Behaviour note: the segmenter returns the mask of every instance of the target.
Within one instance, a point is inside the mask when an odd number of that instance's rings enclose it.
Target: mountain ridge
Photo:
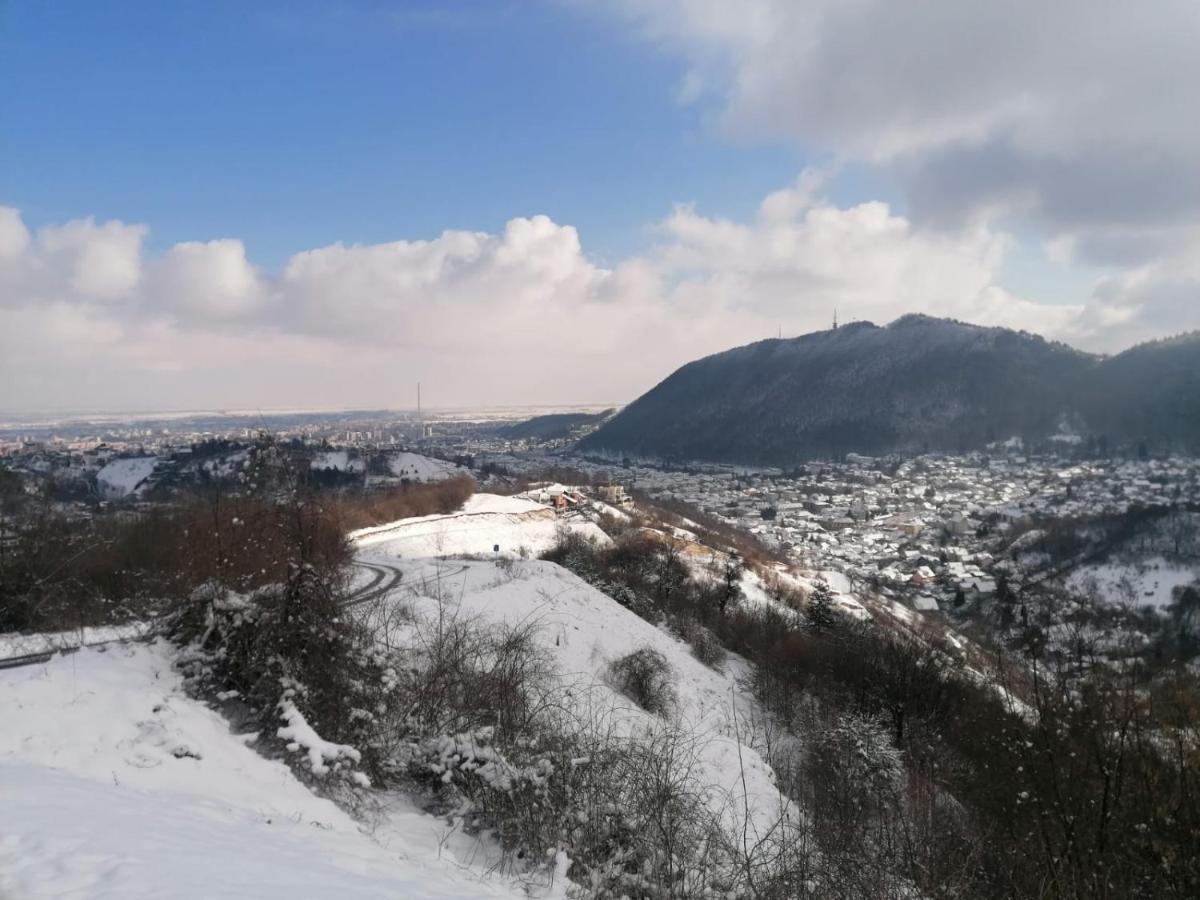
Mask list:
[[[1147,442],[1172,448],[1200,444],[1200,333],[1144,344],[1112,356],[1088,353],[1028,332],[909,313],[883,327],[864,321],[792,338],[762,340],[686,363],[579,443],[579,450],[665,459],[780,465],[845,454],[936,451],[963,452],[1014,436],[1035,442],[1065,431],[1109,446],[1126,442]]]

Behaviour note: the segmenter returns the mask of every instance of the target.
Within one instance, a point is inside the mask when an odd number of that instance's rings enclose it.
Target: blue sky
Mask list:
[[[1160,0],[1094,17],[1086,0],[1013,0],[1001,8],[935,0],[915,6],[876,0],[527,0],[62,2],[0,1],[0,364],[0,409],[390,406],[394,382],[423,381],[444,404],[613,402],[630,399],[688,360],[766,336],[825,328],[833,313],[884,323],[912,311],[1034,331],[1107,353],[1200,325],[1200,123],[1185,85],[1200,83],[1200,25],[1187,4]]]
[[[35,226],[85,215],[151,224],[150,247],[237,234],[260,263],[273,267],[293,252],[339,240],[350,243],[433,236],[449,227],[495,231],[513,216],[540,213],[577,226],[588,249],[601,259],[620,259],[645,244],[644,226],[666,215],[674,202],[692,202],[713,213],[743,217],[769,191],[791,180],[807,161],[804,152],[781,142],[736,144],[714,137],[702,110],[676,101],[681,66],[603,17],[566,5],[490,3],[267,3],[129,2],[15,3],[4,8],[3,80],[21,87],[5,97],[0,195]]]

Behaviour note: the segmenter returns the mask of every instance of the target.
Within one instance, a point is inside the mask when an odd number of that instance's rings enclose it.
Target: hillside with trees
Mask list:
[[[1029,445],[1065,432],[1099,446],[1142,445],[1162,449],[1192,450],[1200,437],[1200,335],[1140,346],[1111,359],[1089,354],[1033,334],[911,314],[883,327],[861,322],[792,339],[763,341],[710,356],[683,366],[580,443],[580,450],[670,460],[699,460],[779,465],[849,453],[966,452],[1017,436]]]

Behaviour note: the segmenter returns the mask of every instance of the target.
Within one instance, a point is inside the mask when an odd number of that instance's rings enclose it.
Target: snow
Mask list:
[[[818,577],[826,582],[835,594],[845,594],[849,595],[853,593],[853,587],[848,577],[844,573],[833,570],[825,570],[818,573]]]
[[[290,742],[286,747],[293,751],[302,749],[306,751],[310,770],[317,776],[327,775],[330,771],[330,764],[344,761],[357,764],[361,761],[361,754],[356,748],[327,741],[320,737],[291,699],[286,698],[279,703],[280,716],[289,724],[277,728],[277,736]],[[364,787],[370,783],[362,773],[354,772],[355,781]]]
[[[358,473],[365,471],[365,464],[361,459],[351,458],[347,450],[331,450],[319,453],[314,456],[310,464],[310,468],[315,469],[333,470],[345,472]]]
[[[414,898],[528,897],[526,889],[496,876],[493,847],[419,811],[403,794],[370,791],[370,831],[329,800],[314,795],[285,764],[254,752],[255,735],[234,735],[220,714],[185,695],[169,643],[159,641],[86,648],[40,665],[0,672],[0,707],[6,715],[0,734],[0,897],[177,898]],[[638,708],[604,681],[610,662],[644,645],[662,652],[673,668],[677,701],[667,719],[685,732],[695,757],[688,764],[714,816],[730,836],[753,843],[775,831],[783,815],[794,823],[803,817],[779,791],[765,754],[770,730],[767,717],[744,687],[748,665],[732,654],[721,671],[702,665],[681,640],[645,621],[563,568],[540,560],[489,561],[429,557],[490,551],[500,543],[503,555],[549,547],[563,526],[604,538],[594,523],[559,519],[553,511],[524,499],[483,494],[472,497],[458,513],[405,520],[356,534],[360,561],[387,561],[405,574],[388,602],[410,606],[419,617],[437,615],[443,602],[457,614],[513,624],[534,624],[563,681],[565,701],[581,716],[602,715],[621,736],[654,734],[669,723]],[[355,749],[323,741],[285,697],[277,733],[305,755],[315,776],[357,762]],[[410,617],[384,616],[390,642],[413,637]],[[551,891],[562,897],[568,860],[560,854]]]
[[[217,478],[227,478],[233,476],[247,466],[250,455],[247,449],[242,449],[222,456],[203,460],[200,464],[201,470]]]
[[[97,474],[97,481],[101,494],[110,498],[121,498],[137,493],[143,486],[158,464],[156,456],[115,459],[106,464]]]
[[[562,567],[541,560],[522,560],[504,568],[491,561],[451,560],[405,560],[403,584],[413,585],[406,598],[393,598],[393,602],[411,604],[416,614],[434,618],[442,612],[430,592],[442,598],[447,613],[515,624],[536,624],[539,641],[553,657],[579,715],[601,715],[627,734],[660,728],[663,722],[640,709],[604,682],[609,662],[647,644],[662,653],[673,667],[677,702],[672,717],[693,739],[698,759],[694,772],[709,793],[712,812],[733,833],[740,834],[745,823],[751,836],[767,834],[784,810],[795,812],[790,802],[779,793],[773,772],[756,749],[765,745],[764,713],[739,682],[748,664],[732,655],[721,672],[699,663],[686,644],[642,619]],[[396,644],[412,638],[402,617],[383,616],[393,624],[387,640]]]
[[[1200,579],[1200,568],[1171,562],[1159,555],[1135,563],[1107,562],[1082,566],[1071,573],[1066,582],[1068,589],[1082,593],[1090,593],[1093,587],[1105,602],[1120,604],[1130,600],[1135,604],[1164,608],[1173,601],[1173,589],[1186,586]]]
[[[557,542],[560,529],[571,530],[604,545],[611,541],[598,526],[588,521],[560,520],[552,510],[531,500],[488,494],[474,494],[458,512],[405,519],[353,532],[349,536],[360,550],[370,548],[373,556],[382,560],[471,555],[497,555],[511,557],[537,555],[551,549]]]
[[[39,665],[0,672],[0,704],[5,720],[0,733],[0,794],[5,800],[0,823],[0,896],[29,900],[72,897],[99,900],[160,897],[183,898],[289,900],[296,898],[449,898],[518,897],[524,894],[500,881],[482,881],[437,845],[438,821],[414,812],[390,817],[385,848],[336,805],[311,793],[283,763],[262,758],[214,711],[187,697],[172,666],[173,650],[165,641],[86,650]]]
[[[599,500],[591,500],[592,507],[598,514],[608,516],[619,522],[626,522],[631,521],[632,517],[629,513],[619,508]]]
[[[113,641],[134,639],[148,635],[153,627],[147,622],[133,622],[123,625],[96,627],[85,627],[71,631],[25,635],[10,633],[0,634],[0,662],[8,658],[52,652],[71,651],[83,646],[94,645]]]
[[[533,500],[512,496],[508,496],[485,493],[476,493],[467,499],[459,513],[467,515],[485,513],[513,514],[517,515],[527,513],[544,513],[549,509]]]
[[[912,601],[914,609],[924,612],[935,612],[939,610],[939,606],[935,597],[925,594],[915,596]]]
[[[771,597],[764,582],[757,572],[748,569],[743,572],[740,582],[740,588],[742,592],[743,602],[753,606],[773,608],[786,615],[796,616],[795,611],[779,603]]]
[[[388,457],[389,469],[394,476],[417,481],[435,481],[448,479],[467,472],[463,468],[442,460],[404,451],[393,454]]]

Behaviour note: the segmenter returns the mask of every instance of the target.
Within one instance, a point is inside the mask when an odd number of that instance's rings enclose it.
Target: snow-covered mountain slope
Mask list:
[[[137,493],[144,483],[153,473],[158,463],[157,457],[116,458],[104,466],[97,474],[97,484],[102,495],[108,498],[118,498]]]
[[[393,476],[411,480],[428,482],[443,480],[465,474],[469,474],[467,470],[450,462],[406,451],[401,451],[388,456],[388,467]]]
[[[83,651],[42,665],[0,672],[0,799],[0,897],[27,900],[46,898],[266,898],[419,898],[520,897],[502,882],[484,881],[448,858],[438,859],[437,821],[410,810],[387,820],[385,847],[331,801],[317,797],[280,762],[264,759],[215,712],[185,695],[172,665],[173,647],[162,642]]]
[[[672,724],[680,728],[694,754],[692,774],[727,833],[742,835],[752,844],[772,831],[785,815],[796,821],[799,812],[777,791],[775,775],[759,753],[766,721],[760,707],[738,682],[747,669],[744,661],[732,655],[721,672],[698,662],[684,642],[654,626],[560,566],[540,560],[523,560],[510,563],[450,559],[402,561],[403,587],[390,599],[431,622],[442,616],[463,616],[516,625],[534,625],[538,639],[553,659],[570,702],[579,716],[600,718],[620,733],[652,732]],[[660,651],[672,667],[676,704],[666,721],[645,712],[606,683],[608,663],[643,646]],[[404,616],[381,615],[393,646],[411,640],[412,627]],[[362,559],[380,559],[367,551]]]
[[[285,764],[258,754],[253,739],[235,735],[221,714],[185,694],[172,646],[160,640],[89,649],[39,665],[0,672],[0,799],[0,898],[286,898],[563,896],[566,879],[556,876],[552,884],[522,885],[496,873],[495,847],[418,810],[416,798],[372,789],[359,795],[365,811],[361,820],[311,791]],[[483,623],[530,624],[553,665],[564,706],[622,738],[678,734],[683,746],[679,763],[726,835],[753,848],[762,839],[776,840],[804,816],[777,790],[775,774],[764,759],[769,729],[764,713],[740,683],[747,664],[732,655],[720,671],[698,662],[688,646],[552,562],[516,559],[521,547],[534,552],[552,545],[563,522],[552,511],[527,500],[478,494],[459,513],[402,521],[356,535],[358,557],[400,569],[404,578],[380,606],[355,606],[356,614],[373,616],[380,638],[396,645],[412,640],[420,622],[447,615],[477,618]],[[643,646],[655,649],[670,663],[675,703],[663,717],[645,712],[607,683],[609,663]],[[502,544],[501,559],[453,558],[453,552],[491,554],[494,544]],[[567,526],[607,541],[594,524],[580,520]]]
[[[552,509],[530,500],[487,494],[474,494],[458,512],[405,519],[352,532],[350,538],[360,550],[370,550],[372,557],[385,559],[406,558],[412,559],[450,556],[496,554],[507,557],[538,555],[554,546],[561,527],[573,530],[605,544],[609,539],[594,523],[583,521],[568,522],[559,520]]]

